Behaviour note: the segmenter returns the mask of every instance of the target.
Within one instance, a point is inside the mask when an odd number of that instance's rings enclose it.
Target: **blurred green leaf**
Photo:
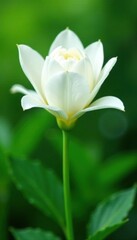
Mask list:
[[[123,178],[133,171],[137,166],[137,152],[128,152],[126,153],[122,153],[114,156],[101,166],[99,177],[100,183],[101,181],[102,185],[110,186],[110,187],[118,182]]]
[[[5,153],[1,147],[0,145],[0,236],[3,240],[7,239],[7,218],[8,212],[9,188],[9,177],[7,163],[7,157]]]
[[[92,240],[102,240],[106,237],[112,232],[116,230],[118,228],[125,223],[125,218],[126,218],[129,211],[133,205],[133,202],[135,198],[136,191],[136,187],[134,187],[127,190],[117,193],[109,198],[107,201],[105,201],[99,205],[91,217],[88,228],[89,238],[87,239]]]
[[[81,216],[79,215],[85,214],[86,210],[88,210],[88,206],[90,206],[95,203],[98,196],[98,194],[97,190],[100,186],[98,184],[98,178],[101,155],[101,149],[99,148],[99,144],[93,143],[89,145],[84,144],[82,141],[71,136],[70,149],[69,148],[70,152],[71,172],[74,182],[73,184],[75,187],[75,191],[73,195],[73,207],[76,215]]]
[[[20,123],[18,127],[15,130],[12,141],[11,150],[12,154],[15,156],[27,155],[31,153],[35,148],[42,137],[45,133],[47,128],[48,130],[50,126],[51,126],[53,122],[52,118],[46,111],[42,111],[38,110],[37,112],[31,112],[31,114],[26,116]]]
[[[3,117],[0,117],[0,145],[5,149],[7,149],[9,146],[11,142],[11,137],[12,133],[11,132],[11,128],[9,120]]]
[[[0,186],[3,184],[7,184],[7,183],[9,180],[8,170],[7,166],[8,168],[7,161],[7,157],[5,152],[1,146],[0,147]]]
[[[113,232],[117,230],[119,228],[128,221],[125,221],[127,220],[123,221],[119,224],[117,224],[111,227],[106,227],[108,228],[103,229],[98,232],[93,236],[88,238],[88,240],[102,240],[112,233]]]
[[[64,213],[63,190],[61,182],[59,181],[53,172],[44,168],[40,162],[33,162],[26,160],[17,160],[13,158],[10,162],[10,171],[12,175],[14,181],[18,189],[23,192],[23,193],[30,203],[37,207],[39,209],[45,214],[49,216],[53,219],[56,220],[61,227],[63,231],[65,231],[64,222]]]
[[[28,228],[27,229],[21,230],[12,229],[12,231],[11,229],[12,233],[16,240],[60,240],[60,238],[55,236],[54,234],[50,232],[46,232],[40,229],[36,229]]]

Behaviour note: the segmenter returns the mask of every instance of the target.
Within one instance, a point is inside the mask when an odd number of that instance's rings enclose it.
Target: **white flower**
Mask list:
[[[44,108],[55,116],[60,126],[64,128],[70,128],[76,120],[86,112],[106,108],[115,108],[124,111],[124,106],[120,99],[112,96],[103,97],[93,102],[93,100],[97,94],[101,86],[116,62],[117,58],[111,58],[102,69],[104,59],[103,46],[100,40],[94,43],[93,43],[84,49],[84,48],[80,40],[75,33],[68,29],[66,29],[58,35],[52,44],[48,56],[44,59],[39,53],[27,46],[23,45],[18,45],[19,53],[19,58],[21,66],[25,74],[33,86],[34,90],[28,90],[20,85],[14,85],[11,89],[13,93],[20,92],[24,94],[21,100],[21,105],[24,110],[36,107]]]

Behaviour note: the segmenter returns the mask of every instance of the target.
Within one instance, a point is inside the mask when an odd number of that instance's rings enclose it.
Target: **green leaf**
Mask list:
[[[33,162],[26,160],[17,160],[13,158],[10,162],[10,171],[12,175],[14,181],[18,189],[21,190],[30,203],[37,207],[39,209],[45,214],[49,216],[53,219],[57,221],[64,231],[65,233],[64,221],[65,217],[64,211],[63,190],[61,182],[59,181],[53,172],[44,168],[40,162]]]
[[[1,146],[0,147],[0,190],[2,185],[7,185],[7,184],[9,181],[8,166],[7,161],[7,157],[5,152]]]
[[[15,130],[12,141],[11,147],[11,151],[14,157],[15,156],[25,156],[29,154],[33,151],[44,134],[45,134],[47,128],[48,130],[53,123],[53,121],[51,117],[47,112],[42,110],[42,111],[33,112],[25,117],[23,119],[20,123]]]
[[[21,230],[12,229],[11,231],[16,240],[60,240],[60,238],[54,235],[54,234],[50,232],[46,232],[40,229],[36,229],[28,228],[27,229]]]
[[[100,182],[105,186],[110,186],[108,187],[112,188],[112,185],[116,184],[118,182],[134,170],[137,166],[137,152],[126,152],[128,153],[123,153],[116,155],[107,160],[105,165],[104,163],[101,169],[99,177]]]
[[[3,239],[7,239],[7,221],[8,209],[10,189],[9,186],[10,185],[9,183],[10,181],[8,171],[7,157],[5,153],[5,151],[3,151],[3,147],[2,149],[0,145],[0,238]]]
[[[108,227],[105,229],[103,229],[98,232],[93,236],[88,238],[88,240],[101,240],[105,238],[113,232],[117,230],[119,228],[128,221],[126,220],[124,221],[123,221],[119,224],[113,225],[115,226]]]
[[[133,202],[135,198],[136,190],[136,186],[125,191],[120,192],[113,195],[106,201],[105,201],[99,205],[91,217],[89,224],[88,230],[89,236],[88,240],[102,240],[106,237],[112,232],[114,231],[121,226],[127,221],[123,220],[126,218],[129,211],[133,205]]]

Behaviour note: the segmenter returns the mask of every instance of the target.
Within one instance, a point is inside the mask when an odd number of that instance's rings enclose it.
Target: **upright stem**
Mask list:
[[[64,196],[65,211],[66,221],[66,228],[67,234],[66,232],[67,238],[67,240],[74,240],[73,232],[72,219],[71,209],[70,194],[69,176],[69,168],[68,149],[69,145],[68,138],[68,132],[63,130],[63,178]]]

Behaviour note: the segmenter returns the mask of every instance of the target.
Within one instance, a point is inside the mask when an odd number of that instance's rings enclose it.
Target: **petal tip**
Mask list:
[[[124,113],[126,110],[124,104],[122,103],[121,111],[122,110]]]
[[[118,56],[112,58],[115,64],[117,62]]]
[[[102,41],[100,40],[102,39],[98,39],[98,43],[102,44],[103,45]]]
[[[10,89],[10,92],[13,94],[17,93],[17,85],[13,85]]]
[[[21,51],[25,50],[29,50],[32,49],[28,46],[24,44],[16,44],[19,51],[21,54]]]
[[[19,54],[19,56],[21,56],[23,52],[23,50],[24,50],[29,47],[23,44],[16,44]]]

